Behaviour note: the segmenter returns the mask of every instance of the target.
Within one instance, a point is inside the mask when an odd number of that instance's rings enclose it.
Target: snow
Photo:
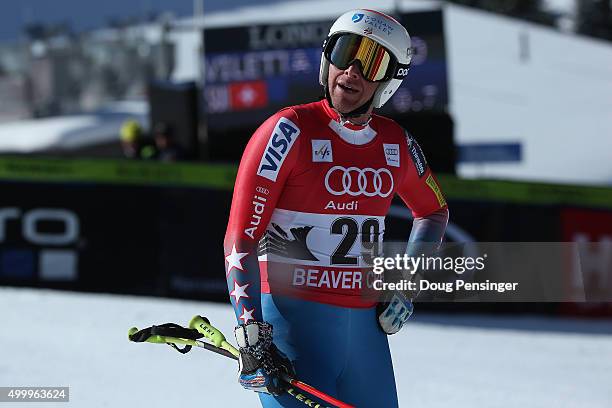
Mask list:
[[[30,153],[48,149],[73,149],[93,144],[119,141],[120,128],[125,121],[129,119],[137,120],[146,131],[148,127],[148,104],[144,101],[117,101],[98,111],[92,113],[52,117],[11,122],[0,125],[0,152],[5,153],[9,152]]]
[[[141,406],[166,408],[176,406],[222,406],[235,407],[258,406],[255,394],[242,390],[236,381],[236,362],[198,349],[183,355],[161,345],[129,343],[126,330],[134,325],[141,328],[158,323],[173,322],[186,324],[195,313],[205,315],[224,333],[231,334],[235,319],[230,306],[214,303],[112,295],[84,294],[48,290],[0,288],[1,331],[0,384],[4,386],[70,386],[70,406],[87,408]],[[537,317],[530,318],[433,315],[417,312],[415,320],[399,334],[390,337],[401,407],[527,407],[565,407],[602,408],[612,406],[610,375],[612,368],[612,326],[610,321],[594,322]],[[67,407],[61,403],[46,403],[46,407]]]

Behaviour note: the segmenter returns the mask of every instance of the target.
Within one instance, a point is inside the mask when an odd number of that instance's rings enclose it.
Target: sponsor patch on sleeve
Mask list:
[[[279,119],[271,135],[260,162],[258,169],[257,174],[271,181],[275,182],[283,163],[300,132],[299,127],[289,119],[284,117]]]
[[[431,174],[426,178],[426,183],[434,193],[440,205],[440,207],[445,207],[446,203],[445,199],[442,193],[440,188],[435,180]]]
[[[415,166],[418,176],[421,177],[424,175],[427,169],[427,163],[424,155],[420,147],[417,142],[411,134],[406,131],[406,138],[409,154]]]
[[[383,146],[386,161],[387,165],[395,167],[399,167],[400,165],[399,144],[388,144],[384,143]]]

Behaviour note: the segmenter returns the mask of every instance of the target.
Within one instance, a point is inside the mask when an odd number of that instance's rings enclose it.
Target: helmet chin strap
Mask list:
[[[340,117],[341,125],[348,122],[360,126],[366,126],[370,121],[372,116],[363,124],[356,124],[349,119],[353,118],[358,117],[368,112],[369,109],[373,101],[374,96],[367,101],[363,104],[355,109],[347,113],[341,113],[338,109],[334,107],[329,91],[329,87],[327,84],[325,87],[325,97],[331,107],[337,111]]]

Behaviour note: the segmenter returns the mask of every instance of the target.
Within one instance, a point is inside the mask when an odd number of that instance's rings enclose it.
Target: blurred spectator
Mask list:
[[[154,126],[153,132],[155,144],[157,151],[157,158],[161,161],[176,161],[184,158],[183,152],[179,145],[176,144],[174,137],[173,128],[168,123],[160,122]]]
[[[125,157],[133,159],[151,159],[156,157],[156,149],[152,146],[143,142],[143,132],[142,128],[138,122],[134,120],[126,120],[121,128],[120,134],[121,146]]]

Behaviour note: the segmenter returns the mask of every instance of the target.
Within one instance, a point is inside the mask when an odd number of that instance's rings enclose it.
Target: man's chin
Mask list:
[[[360,106],[357,102],[352,101],[348,101],[344,98],[332,98],[332,101],[336,110],[341,113],[344,114],[351,112],[356,109]]]

